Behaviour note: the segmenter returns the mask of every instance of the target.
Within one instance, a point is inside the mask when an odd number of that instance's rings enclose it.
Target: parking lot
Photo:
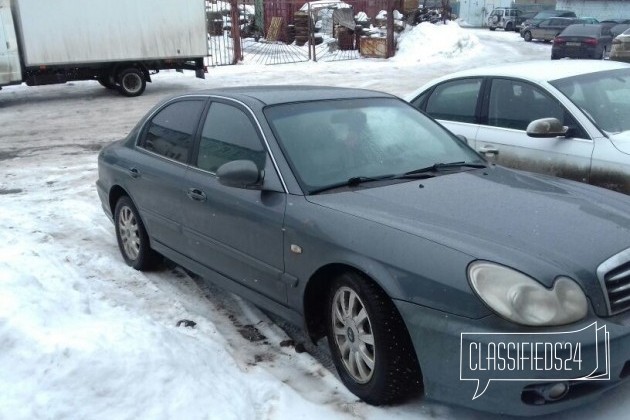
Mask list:
[[[15,340],[15,353],[7,353],[25,366],[20,374],[29,378],[40,399],[9,385],[20,377],[0,381],[6,413],[20,410],[18,417],[92,417],[96,402],[103,407],[118,403],[122,411],[102,411],[101,416],[138,413],[151,406],[163,417],[197,418],[205,404],[220,404],[214,415],[233,418],[290,417],[296,405],[312,409],[311,417],[366,418],[443,418],[481,415],[420,400],[398,407],[376,408],[357,401],[322,364],[305,353],[298,355],[279,344],[289,337],[262,313],[243,300],[203,286],[176,266],[146,274],[134,271],[122,263],[111,223],[102,212],[95,188],[98,151],[105,145],[126,135],[154,104],[171,95],[213,87],[284,84],[342,86],[381,90],[402,97],[437,76],[476,66],[550,58],[551,44],[524,41],[517,33],[468,28],[461,32],[474,40],[467,49],[442,52],[420,44],[418,54],[401,55],[389,60],[365,59],[326,63],[305,63],[269,66],[244,64],[209,69],[206,80],[198,80],[190,73],[159,73],[141,97],[125,98],[91,81],[39,87],[15,86],[0,90],[0,283],[31,297],[16,305],[0,305],[2,317],[20,320],[21,313],[42,313],[42,319],[24,319],[23,330],[46,331],[50,346],[42,349],[47,361],[20,350],[21,338]],[[622,418],[628,390],[626,385],[601,401],[565,418],[587,418],[604,413]],[[115,325],[114,333],[99,335],[99,342],[86,344],[78,334],[98,330],[100,315],[104,325]],[[103,388],[81,387],[81,377],[94,368],[99,373]],[[268,338],[266,345],[244,337],[243,327],[254,325]],[[120,346],[140,335],[147,343],[125,352],[109,352],[110,346]],[[179,333],[172,325],[183,318],[197,320],[197,331]],[[182,340],[182,356],[171,348],[159,354],[161,340],[170,341]],[[59,375],[47,382],[38,367],[48,362]],[[170,365],[180,373],[174,380],[158,367],[180,360]],[[195,382],[197,369],[208,369],[208,384]],[[78,397],[58,390],[78,382]],[[173,395],[171,379],[190,392]],[[163,391],[151,396],[140,392],[144,385]],[[237,395],[242,391],[257,405],[252,408]],[[179,412],[159,411],[162,405],[170,407],[178,404]],[[52,414],[45,412],[56,397],[60,400]],[[15,285],[16,279],[30,279],[28,285]],[[157,376],[138,377],[156,368]],[[219,390],[213,379],[233,391]],[[215,366],[204,357],[217,357]],[[105,318],[116,311],[117,318]]]

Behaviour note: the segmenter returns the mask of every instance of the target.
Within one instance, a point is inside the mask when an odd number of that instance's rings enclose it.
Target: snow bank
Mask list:
[[[1,190],[7,181],[15,185],[14,193],[0,195],[0,419],[216,419],[255,420],[273,417],[288,418],[298,409],[307,413],[301,418],[312,419],[342,416],[328,405],[318,405],[304,398],[293,389],[255,363],[245,363],[227,342],[235,338],[224,336],[210,317],[217,316],[209,303],[184,274],[179,278],[168,270],[145,274],[127,267],[118,254],[112,225],[101,210],[94,187],[97,160],[93,152],[71,152],[71,162],[59,165],[60,156],[47,150],[40,153],[26,152],[28,157],[2,161]],[[180,319],[196,320],[195,328],[176,327]],[[26,160],[36,162],[31,169],[23,168]]]
[[[456,23],[450,22],[446,24],[433,24],[424,22],[403,32],[398,39],[398,48],[395,56],[391,60],[399,62],[432,62],[449,58],[454,58],[460,56],[468,56],[472,54],[476,54],[477,50],[480,46],[479,40],[472,32],[461,28]]]

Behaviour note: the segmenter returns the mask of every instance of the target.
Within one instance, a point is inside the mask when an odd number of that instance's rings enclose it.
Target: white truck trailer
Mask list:
[[[164,69],[194,70],[198,78],[205,78],[204,59],[208,54],[205,0],[54,0],[0,0],[0,86],[25,83],[29,86],[63,83],[75,80],[96,80],[106,88],[117,89],[123,96],[141,96],[152,74]]]

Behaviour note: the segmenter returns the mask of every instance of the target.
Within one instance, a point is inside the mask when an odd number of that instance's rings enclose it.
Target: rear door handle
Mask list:
[[[497,148],[490,146],[484,146],[479,149],[479,153],[486,155],[497,155],[499,154],[499,150]]]
[[[198,189],[194,188],[189,188],[187,192],[187,196],[192,200],[202,202],[206,200],[207,198],[206,194],[202,191]]]
[[[129,168],[128,173],[129,171],[129,175],[133,178],[138,178],[140,175],[139,171],[135,168]]]

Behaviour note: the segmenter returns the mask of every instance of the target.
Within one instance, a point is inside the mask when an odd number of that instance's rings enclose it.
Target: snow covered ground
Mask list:
[[[300,352],[303,337],[291,330],[292,337],[254,306],[186,274],[180,267],[168,266],[152,273],[140,273],[125,265],[117,248],[113,226],[103,213],[95,189],[97,152],[102,146],[125,135],[139,118],[161,98],[187,91],[212,87],[260,84],[311,84],[374,88],[402,96],[431,79],[448,72],[480,65],[550,57],[549,44],[524,42],[517,34],[423,24],[401,38],[399,55],[390,60],[364,59],[342,62],[263,66],[245,64],[211,69],[206,80],[195,79],[191,73],[166,73],[156,76],[142,97],[128,99],[91,81],[41,87],[15,86],[0,90],[0,419],[342,419],[488,418],[484,414],[445,406],[420,398],[400,406],[378,408],[364,404],[346,390],[331,370],[326,351]],[[628,385],[612,392],[596,404],[559,416],[564,418],[623,417],[630,407]],[[195,321],[194,329],[176,324],[183,319]]]

